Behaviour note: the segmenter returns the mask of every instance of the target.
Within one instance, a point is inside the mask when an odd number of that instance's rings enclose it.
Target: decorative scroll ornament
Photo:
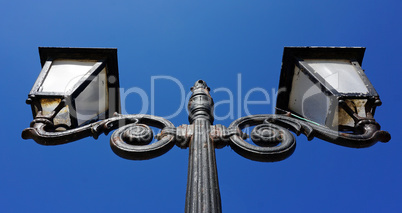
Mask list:
[[[296,144],[294,135],[289,132],[294,131],[297,135],[302,133],[310,140],[316,137],[335,144],[348,147],[359,148],[373,146],[377,141],[386,142],[391,138],[388,132],[380,130],[380,126],[373,120],[363,120],[357,124],[358,133],[344,133],[332,130],[324,126],[314,124],[284,115],[267,115],[255,115],[243,117],[236,120],[227,128],[219,124],[211,126],[211,136],[214,140],[218,149],[228,145],[241,156],[252,160],[268,162],[279,161],[287,158],[294,152]],[[113,117],[77,128],[64,131],[55,131],[52,121],[43,117],[37,118],[31,123],[31,127],[24,130],[21,136],[25,139],[33,139],[38,143],[44,145],[57,145],[71,142],[90,136],[96,138],[103,133],[107,134],[111,131],[117,129],[111,136],[110,143],[112,150],[121,157],[136,160],[150,159],[161,155],[170,150],[175,145],[185,149],[192,134],[192,125],[183,125],[176,129],[170,121],[160,117],[148,115],[123,115],[117,114]],[[256,146],[245,141],[246,135],[240,130],[255,126],[249,136]],[[153,132],[149,126],[159,128],[162,132],[156,136],[157,141],[152,144]]]
[[[119,128],[113,133],[110,140],[110,144],[112,149],[115,153],[121,157],[128,159],[135,160],[144,160],[154,158],[164,154],[172,148],[175,144],[175,134],[168,134],[164,133],[164,128],[174,128],[173,124],[167,120],[163,118],[155,116],[143,115],[143,118],[138,119],[138,123],[126,125]],[[153,143],[149,143],[153,140],[153,132],[149,126],[155,127],[161,129],[162,133],[157,141]]]
[[[265,122],[269,117],[269,115],[255,115],[253,116],[248,116],[235,120],[228,128],[238,128],[242,129],[253,126],[257,126],[251,132],[250,136],[254,143],[260,146],[253,145],[247,142],[242,138],[237,135],[231,136],[229,146],[240,155],[251,160],[269,162],[282,160],[290,156],[295,149],[296,145],[294,136],[287,129],[275,124]]]
[[[289,131],[293,131],[298,135],[302,134],[306,135],[308,140],[311,140],[315,137],[338,145],[355,148],[362,148],[372,146],[378,141],[387,142],[390,140],[390,133],[380,130],[379,124],[373,120],[361,120],[356,126],[357,131],[354,133],[345,133],[332,130],[326,127],[284,115],[267,115],[255,115],[243,117],[235,120],[228,128],[238,128],[243,129],[248,127],[255,126],[250,135],[252,140],[257,146],[249,143],[237,135],[231,136],[229,145],[240,155],[249,159],[257,161],[275,161],[282,160],[290,156],[293,152],[296,145],[294,136]]]
[[[169,121],[163,118],[155,116],[138,114],[136,115],[125,115],[115,114],[115,117],[100,121],[70,130],[60,131],[56,131],[51,120],[45,117],[41,117],[37,118],[31,123],[31,127],[26,129],[22,133],[23,139],[34,139],[38,144],[45,145],[59,145],[75,141],[87,137],[93,137],[97,139],[99,135],[103,133],[107,134],[111,131],[117,129],[111,136],[110,142],[112,150],[118,155],[123,158],[139,160],[154,158],[163,154],[172,148],[176,144],[174,140],[175,136],[171,134],[163,134],[158,141],[150,144],[153,138],[153,133],[149,126],[155,127],[161,129],[163,133],[164,128],[169,129],[174,129],[174,125]]]

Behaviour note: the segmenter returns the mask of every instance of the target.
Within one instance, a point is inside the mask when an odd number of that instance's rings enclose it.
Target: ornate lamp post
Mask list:
[[[189,165],[185,212],[221,212],[221,204],[215,155],[215,148],[222,148],[228,145],[241,156],[256,161],[273,162],[285,159],[293,153],[296,145],[294,136],[290,131],[300,134],[305,134],[309,140],[315,137],[340,145],[350,147],[369,147],[378,141],[385,142],[390,141],[390,134],[382,130],[373,117],[376,107],[381,103],[378,95],[360,67],[363,58],[364,48],[299,48],[285,48],[281,76],[276,115],[253,115],[237,119],[228,127],[219,124],[213,125],[213,100],[209,92],[209,88],[203,80],[197,80],[191,89],[192,95],[188,103],[189,115],[189,123],[176,127],[169,121],[161,117],[140,114],[128,115],[120,115],[119,89],[116,49],[51,48],[40,48],[41,61],[43,69],[29,95],[27,103],[31,104],[34,118],[30,127],[21,132],[24,139],[33,139],[38,143],[44,145],[59,145],[92,136],[96,139],[102,133],[106,134],[115,129],[110,140],[111,149],[120,157],[133,160],[150,159],[164,154],[175,145],[181,148],[189,148]],[[251,126],[255,127],[249,135],[245,134],[242,130]],[[161,130],[154,138],[150,125]],[[245,141],[249,136],[256,145],[251,144]],[[150,143],[155,137],[157,142]]]

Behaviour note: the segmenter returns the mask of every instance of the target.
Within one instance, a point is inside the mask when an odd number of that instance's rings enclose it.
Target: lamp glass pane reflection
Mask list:
[[[117,49],[80,48],[39,48],[41,57],[42,66],[42,70],[38,78],[29,95],[29,99],[31,104],[34,118],[38,115],[43,116],[50,115],[62,101],[66,105],[54,116],[53,123],[68,129],[83,125],[99,119],[104,119],[112,116],[113,112],[120,112],[119,86],[117,64]]]
[[[287,47],[284,52],[280,83],[280,93],[278,94],[277,113],[288,112],[336,130],[345,131],[352,129],[355,125],[356,120],[353,114],[363,118],[374,115],[375,108],[379,101],[379,96],[367,78],[360,65],[362,62],[365,48],[318,47]]]
[[[77,114],[78,125],[82,125],[84,123],[88,120],[90,120],[94,118],[98,115],[105,113],[108,109],[108,91],[107,82],[106,69],[104,68],[91,82],[76,98],[75,103]]]

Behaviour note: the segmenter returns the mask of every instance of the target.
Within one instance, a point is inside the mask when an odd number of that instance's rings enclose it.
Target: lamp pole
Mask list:
[[[76,127],[62,126],[67,129],[60,130],[60,125],[55,124],[54,119],[66,106],[66,100],[61,100],[51,113],[42,113],[41,102],[36,100],[37,96],[31,96],[35,101],[28,99],[37,112],[30,126],[22,131],[22,139],[32,139],[42,145],[59,145],[75,141],[87,137],[97,138],[102,133],[107,134],[115,129],[110,138],[110,144],[113,151],[120,157],[132,160],[145,160],[160,156],[167,152],[175,145],[181,148],[189,148],[188,175],[185,208],[185,213],[218,213],[222,211],[215,153],[215,149],[230,146],[235,152],[244,157],[254,161],[271,162],[283,160],[293,154],[296,146],[295,136],[291,132],[306,135],[309,140],[315,137],[342,146],[359,148],[371,146],[379,141],[386,142],[390,140],[390,133],[380,130],[380,126],[373,117],[374,109],[366,113],[370,116],[364,117],[360,116],[346,105],[342,105],[355,121],[354,129],[348,132],[340,132],[288,112],[284,114],[271,114],[252,115],[239,118],[231,123],[229,128],[219,124],[213,125],[214,119],[213,113],[214,103],[206,83],[202,80],[198,80],[191,89],[192,93],[188,103],[189,123],[176,127],[167,119],[157,116],[140,114],[124,115],[116,113],[111,117],[84,125]],[[150,126],[161,129],[160,133],[154,137]],[[245,134],[242,130],[248,127],[254,127],[249,135]],[[249,137],[254,143],[253,145],[244,140]],[[41,98],[48,98],[44,94]],[[156,142],[150,143],[155,138]]]
[[[193,136],[190,141],[189,146],[189,155],[188,174],[186,200],[186,212],[190,213],[203,212],[207,212],[214,213],[221,212],[221,201],[219,189],[215,152],[215,145],[213,140],[211,140],[210,135],[211,126],[214,120],[213,113],[213,100],[209,93],[209,89],[204,81],[200,80],[199,79],[191,89],[193,93],[188,103],[189,115],[189,121],[193,130]]]

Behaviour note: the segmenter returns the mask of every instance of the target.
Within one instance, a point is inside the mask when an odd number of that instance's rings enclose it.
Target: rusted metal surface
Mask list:
[[[188,148],[190,141],[193,135],[194,129],[194,125],[190,125],[184,124],[177,127],[176,134],[176,145],[181,148]]]
[[[238,128],[227,128],[224,126],[220,124],[216,124],[218,125],[211,125],[209,134],[211,138],[214,142],[216,148],[222,148],[228,145],[229,145],[230,137],[236,135],[240,137],[241,138],[245,139],[248,137],[246,133],[244,133]]]

